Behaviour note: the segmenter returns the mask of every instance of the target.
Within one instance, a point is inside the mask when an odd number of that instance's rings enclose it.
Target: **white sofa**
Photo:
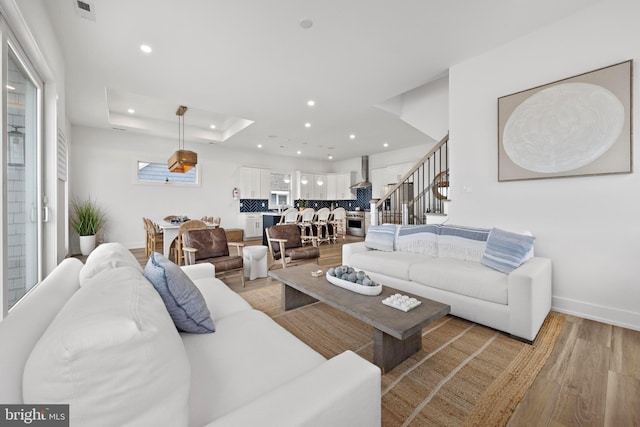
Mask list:
[[[77,259],[66,259],[41,283],[15,306],[0,324],[0,401],[4,404],[69,404],[71,426],[299,426],[379,426],[381,422],[380,369],[350,351],[327,360],[261,312],[252,309],[248,303],[214,276],[214,267],[208,263],[181,268],[200,291],[213,320],[215,332],[202,334],[178,332],[159,293],[143,274],[143,270],[128,250],[117,244],[102,244],[90,255],[85,265]]]
[[[453,315],[503,331],[526,342],[534,340],[551,307],[552,283],[552,268],[550,259],[533,256],[533,236],[527,241],[532,245],[526,254],[520,254],[521,265],[513,264],[509,274],[484,265],[491,264],[490,254],[487,250],[489,244],[499,251],[505,247],[495,243],[499,232],[519,239],[522,234],[505,232],[497,229],[484,229],[447,225],[402,226],[383,225],[371,227],[365,241],[343,245],[342,263],[366,271],[373,280],[397,289],[448,304]]]

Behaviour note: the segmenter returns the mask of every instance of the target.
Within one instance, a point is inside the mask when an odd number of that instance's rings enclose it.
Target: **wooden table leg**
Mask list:
[[[283,283],[282,286],[282,292],[281,305],[283,310],[286,311],[290,310],[306,305],[317,302],[318,300]]]
[[[380,367],[383,373],[389,372],[389,371],[412,355],[416,353],[422,349],[422,335],[421,330],[403,340],[398,339],[379,330],[374,328],[374,364]]]

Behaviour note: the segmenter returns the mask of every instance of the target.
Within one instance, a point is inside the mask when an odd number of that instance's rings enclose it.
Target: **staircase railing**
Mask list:
[[[448,134],[439,142],[394,185],[390,187],[383,197],[376,202],[371,204],[371,224],[393,223],[398,224],[424,224],[427,220],[427,214],[444,214],[444,202],[448,200],[449,178],[448,151]]]

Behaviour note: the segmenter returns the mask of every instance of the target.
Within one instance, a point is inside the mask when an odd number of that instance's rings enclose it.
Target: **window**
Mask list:
[[[199,181],[198,177],[199,175],[198,166],[185,173],[170,172],[166,163],[160,163],[137,161],[137,171],[136,178],[138,183],[174,184],[174,183],[190,185],[198,185]]]
[[[290,192],[291,175],[282,173],[271,173],[271,177],[270,198],[269,203],[271,210],[285,206],[291,206],[291,190]]]
[[[271,193],[270,203],[272,206],[285,205],[289,205],[290,203],[290,192],[288,191],[276,191],[272,190]]]

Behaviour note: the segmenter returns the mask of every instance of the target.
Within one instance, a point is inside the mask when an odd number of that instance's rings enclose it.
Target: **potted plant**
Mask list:
[[[71,205],[73,212],[71,219],[71,224],[73,228],[80,237],[80,247],[82,255],[89,255],[95,247],[96,241],[95,237],[98,231],[105,223],[105,216],[101,210],[92,199],[82,200],[76,198],[72,200]]]

